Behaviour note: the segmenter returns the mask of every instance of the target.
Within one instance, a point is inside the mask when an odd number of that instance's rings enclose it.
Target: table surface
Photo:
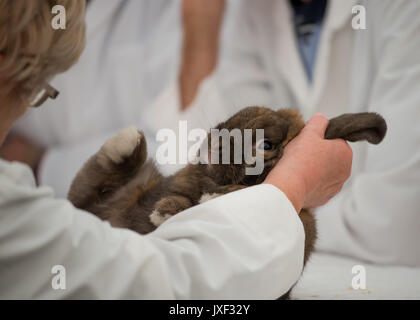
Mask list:
[[[385,299],[420,299],[420,268],[414,268],[399,266],[383,266],[371,264],[355,259],[322,253],[314,252],[303,273],[301,278],[294,288],[291,295],[291,299]],[[360,265],[364,267],[366,278],[366,288],[355,290],[352,286],[352,279],[357,275],[351,271],[355,265]]]

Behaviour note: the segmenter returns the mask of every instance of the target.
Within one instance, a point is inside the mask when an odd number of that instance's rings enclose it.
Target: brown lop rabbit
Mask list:
[[[214,197],[261,183],[280,158],[285,147],[305,127],[299,111],[288,109],[281,109],[277,111],[262,107],[248,107],[239,112],[226,121],[218,125],[215,129],[240,130],[243,134],[245,129],[252,129],[254,141],[256,129],[264,129],[264,141],[258,145],[254,144],[254,150],[263,150],[264,166],[262,173],[258,175],[246,175],[246,168],[250,166],[244,161],[240,164],[190,164],[172,176],[164,177],[159,173],[153,161],[147,160],[147,145],[142,133],[133,128],[129,128],[107,141],[97,153],[91,157],[78,173],[71,186],[68,198],[76,207],[90,212],[104,220],[108,220],[113,226],[131,229],[142,234],[148,233],[154,230],[167,219],[180,212]],[[357,114],[345,114],[331,120],[325,134],[326,139],[341,138],[352,142],[364,140],[374,144],[380,143],[386,134],[387,127],[385,121],[380,115],[373,113],[359,113]],[[305,245],[304,264],[313,250],[316,237],[316,224],[313,216],[309,210],[303,209],[299,215],[305,230]],[[231,138],[229,151],[232,155],[234,141]],[[210,134],[205,142],[212,148]],[[288,298],[287,294],[281,298]]]

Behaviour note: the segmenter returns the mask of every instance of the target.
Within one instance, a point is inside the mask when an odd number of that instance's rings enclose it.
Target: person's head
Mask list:
[[[2,143],[10,127],[26,110],[34,98],[47,86],[49,81],[57,74],[66,71],[76,62],[84,49],[85,41],[85,0],[38,0],[34,1],[22,0],[0,0],[0,144]],[[52,21],[55,15],[51,9],[56,5],[62,5],[66,10],[66,29],[56,29],[52,28]]]

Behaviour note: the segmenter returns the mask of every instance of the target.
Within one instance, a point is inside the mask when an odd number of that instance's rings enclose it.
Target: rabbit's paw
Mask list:
[[[156,203],[153,211],[149,218],[153,225],[157,227],[159,226],[168,219],[174,215],[192,206],[191,200],[185,197],[177,195],[172,195],[174,196],[169,196],[164,198],[160,200]]]
[[[220,196],[223,194],[215,193],[211,193],[213,194],[208,193],[204,193],[206,194],[203,194],[199,200],[200,205],[201,204],[205,202]]]
[[[154,226],[158,227],[162,224],[173,215],[167,214],[161,214],[158,210],[154,210],[150,216],[149,217],[149,218],[151,222]]]
[[[123,161],[131,156],[135,150],[141,143],[143,138],[143,134],[137,130],[134,126],[131,126],[118,133],[116,136],[106,141],[98,154],[98,161],[100,165],[106,167],[109,161],[115,164],[121,164]]]

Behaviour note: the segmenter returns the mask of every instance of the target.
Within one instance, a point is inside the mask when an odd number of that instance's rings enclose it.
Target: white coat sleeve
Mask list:
[[[217,299],[274,299],[287,292],[299,277],[303,266],[304,236],[303,227],[292,205],[283,193],[272,185],[263,185],[250,188],[218,198],[185,211],[167,221],[153,233],[143,236],[128,230],[114,228],[90,214],[76,209],[68,201],[54,199],[48,187],[36,188],[30,170],[19,164],[13,164],[0,168],[0,298],[57,299]],[[56,276],[62,276],[63,266],[65,271],[65,281],[58,282]],[[66,286],[63,290],[54,290],[52,284]],[[52,275],[53,266],[62,266],[57,273]]]
[[[366,146],[367,150],[363,171],[355,173],[347,187],[326,206],[317,210],[317,217],[319,229],[319,248],[325,250],[353,256],[372,262],[387,264],[402,264],[412,266],[420,266],[419,230],[420,226],[420,128],[419,124],[420,114],[420,96],[419,92],[420,78],[420,6],[417,1],[403,3],[391,1],[391,5],[387,4],[388,8],[378,19],[377,29],[381,31],[374,50],[379,54],[377,62],[377,73],[374,80],[369,101],[369,109],[384,116],[388,124],[388,132],[384,141],[378,146]]]

